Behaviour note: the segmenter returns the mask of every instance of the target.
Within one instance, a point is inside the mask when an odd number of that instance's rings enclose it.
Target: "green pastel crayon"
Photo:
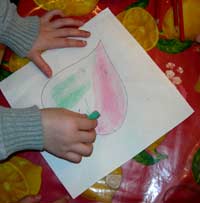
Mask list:
[[[86,117],[88,117],[88,119],[93,120],[98,119],[100,117],[100,113],[98,111],[94,111]]]

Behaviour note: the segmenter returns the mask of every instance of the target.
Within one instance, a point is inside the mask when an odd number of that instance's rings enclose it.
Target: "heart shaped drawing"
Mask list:
[[[100,41],[94,50],[88,55],[71,65],[63,69],[59,72],[46,83],[42,91],[41,102],[43,107],[60,107],[69,109],[77,112],[88,113],[94,110],[99,111],[101,115],[98,121],[98,125],[96,130],[98,135],[106,135],[111,134],[121,127],[126,117],[128,103],[128,99],[125,87],[121,78],[109,57],[101,41]]]

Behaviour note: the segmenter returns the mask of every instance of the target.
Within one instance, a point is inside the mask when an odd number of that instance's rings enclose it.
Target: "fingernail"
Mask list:
[[[91,33],[87,31],[84,32],[89,36],[91,35]]]
[[[50,70],[49,69],[46,73],[48,78],[50,78],[52,75],[52,71]]]
[[[81,42],[83,43],[81,44],[85,46],[86,44],[87,46],[87,42],[83,40]]]

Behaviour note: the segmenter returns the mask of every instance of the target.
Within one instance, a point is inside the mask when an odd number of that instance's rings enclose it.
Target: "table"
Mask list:
[[[200,44],[191,41],[186,45],[178,40],[170,39],[163,39],[163,34],[160,29],[159,41],[148,53],[151,57],[174,84],[180,92],[194,109],[195,113],[186,120],[148,148],[126,163],[122,167],[123,178],[120,187],[115,193],[112,199],[112,203],[172,203],[179,202],[183,203],[190,202],[196,203],[199,202],[200,194],[200,124],[200,50]],[[42,166],[43,170],[42,177],[42,183],[40,193],[42,196],[42,203],[47,202],[52,202],[63,197],[67,192],[60,183],[39,152],[28,152],[18,153],[19,155],[28,159],[37,164]],[[159,2],[159,10],[155,9],[156,0],[140,0],[138,5],[134,0],[100,0],[97,6],[99,11],[107,7],[116,15],[131,5],[138,6],[143,6],[154,18],[158,18],[158,12],[160,20],[158,26],[162,30],[162,23],[165,19],[165,14],[170,7],[169,0],[163,1],[162,6]],[[19,0],[18,12],[23,16],[29,14],[36,5],[32,0]],[[70,199],[69,203],[81,203],[96,202],[80,196],[75,200]],[[1,92],[0,97],[0,104],[4,106],[9,106]],[[47,11],[41,9],[31,12],[31,15],[41,15]],[[8,62],[12,53],[8,49],[3,60]],[[4,68],[11,72],[8,63],[4,62]],[[84,18],[89,19],[93,14],[91,14]],[[176,44],[180,42],[178,47]],[[174,49],[176,53],[172,53]],[[191,1],[197,2],[196,0]]]

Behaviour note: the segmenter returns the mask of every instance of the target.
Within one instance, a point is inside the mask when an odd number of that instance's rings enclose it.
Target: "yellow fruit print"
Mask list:
[[[20,57],[14,53],[13,53],[10,58],[8,62],[8,64],[6,64],[11,72],[15,72],[16,71],[25,65],[29,62],[29,59],[28,58],[24,58]]]
[[[131,8],[118,14],[118,16],[117,16],[120,21],[130,33],[140,44],[143,48],[147,51],[151,49],[156,46],[157,43],[159,38],[159,33],[157,25],[154,19],[149,12],[148,13],[145,9],[138,7],[134,7],[132,8]]]
[[[0,165],[0,202],[5,203],[17,202],[20,199],[29,194],[29,190],[27,181],[26,181],[25,177],[21,171],[11,163],[9,162],[7,162]]]
[[[98,2],[98,0],[34,0],[34,1],[38,6],[39,7],[49,11],[49,10],[58,9],[62,10],[65,14],[67,16],[81,16],[89,14],[92,10],[94,10]]]
[[[112,199],[115,193],[118,189],[120,185],[122,178],[122,171],[121,167],[119,167],[102,179],[98,181],[92,186],[83,193],[82,196],[90,200],[99,201],[97,202],[111,203],[112,201]]]
[[[117,16],[118,20],[122,23],[123,23],[123,20],[126,13],[126,11],[124,11],[120,12]]]
[[[13,157],[7,161],[0,163],[0,202],[5,203],[15,203],[17,202],[24,197],[30,195],[35,195],[39,192],[41,184],[41,175],[42,169],[41,167],[36,165],[25,159],[18,156]]]
[[[195,40],[196,36],[199,34],[200,34],[200,1],[198,0],[183,0],[183,11],[184,27],[185,39],[190,40]],[[178,29],[176,29],[174,25],[173,14],[173,9],[171,8],[169,8],[164,17],[162,25],[163,34],[169,39],[178,39],[179,37],[179,33]]]

